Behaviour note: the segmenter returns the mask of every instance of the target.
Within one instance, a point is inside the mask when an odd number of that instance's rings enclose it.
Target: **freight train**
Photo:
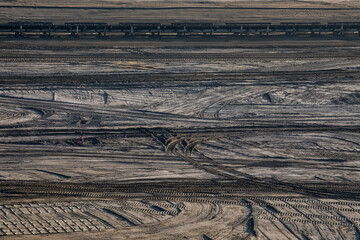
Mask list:
[[[113,25],[105,23],[77,22],[69,22],[62,24],[54,24],[51,22],[9,22],[0,24],[0,37],[3,36],[7,37],[11,36],[16,37],[44,37],[48,38],[55,37],[67,37],[94,36],[104,38],[111,36],[159,36],[225,36],[229,35],[242,36],[278,36],[280,35],[293,36],[307,35],[312,36],[323,36],[327,35],[340,36],[350,35],[356,37],[360,37],[360,22],[331,22],[324,24],[317,22],[283,22],[279,24],[274,24],[267,22],[260,22],[252,23],[248,22],[240,23],[227,23],[218,25],[211,23],[171,23],[167,24],[157,23],[121,23]]]

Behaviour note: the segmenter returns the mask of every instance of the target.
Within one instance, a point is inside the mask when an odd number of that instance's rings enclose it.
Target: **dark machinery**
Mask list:
[[[49,37],[53,36],[62,37],[68,36],[75,37],[84,37],[95,36],[105,38],[109,36],[129,36],[133,37],[138,36],[156,36],[160,37],[173,36],[200,36],[204,35],[221,36],[228,36],[232,35],[239,36],[257,36],[261,35],[270,36],[276,36],[283,35],[287,36],[306,35],[312,36],[317,35],[322,36],[326,35],[341,36],[360,36],[360,22],[330,22],[326,24],[322,24],[319,22],[282,22],[279,24],[274,24],[267,22],[245,22],[218,24],[211,23],[191,22],[163,24],[159,23],[122,23],[111,25],[104,23],[80,22],[69,22],[57,25],[50,22],[10,22],[5,24],[0,24],[0,37],[7,37],[11,36],[18,37]]]

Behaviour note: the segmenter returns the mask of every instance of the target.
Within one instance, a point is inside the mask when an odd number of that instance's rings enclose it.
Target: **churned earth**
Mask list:
[[[360,114],[360,43],[357,38],[260,38],[189,38],[175,39],[127,39],[119,40],[79,39],[75,40],[1,39],[0,44],[0,236],[5,239],[355,239],[360,238],[360,204],[359,200]],[[220,11],[233,11],[238,22],[241,8],[258,7],[258,21],[284,17],[273,15],[267,19],[263,13],[286,6],[284,13],[296,20],[309,19],[292,13],[308,7],[311,14],[321,10],[321,17],[327,21],[351,19],[357,6],[355,2],[310,1],[272,2],[187,1],[183,4],[174,0],[171,11],[202,11],[197,20],[220,19]],[[95,15],[102,19],[112,11],[131,11],[120,6],[147,13],[138,13],[138,22],[171,6],[161,2],[100,1],[91,5],[85,1],[32,1],[32,5],[22,1],[1,2],[0,11],[7,11],[9,15],[0,17],[9,21],[20,19],[19,11],[32,20],[48,17],[39,11],[60,11],[52,7],[63,7],[65,18],[70,11],[103,11],[104,15]],[[198,8],[215,8],[216,17]],[[178,14],[173,18],[179,22],[190,16]],[[65,20],[50,12],[52,19]],[[150,9],[155,3],[159,6],[150,14]],[[81,15],[70,14],[75,20]],[[248,12],[246,22],[252,14]],[[170,16],[157,15],[165,19]]]

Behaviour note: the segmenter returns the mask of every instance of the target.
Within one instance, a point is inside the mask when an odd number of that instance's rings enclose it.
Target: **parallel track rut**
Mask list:
[[[360,58],[360,56],[350,56],[345,57],[341,56],[306,56],[288,57],[280,56],[258,57],[253,57],[249,56],[241,57],[220,57],[214,56],[200,57],[196,57],[192,56],[187,58],[181,57],[174,57],[170,58],[166,57],[148,58],[140,57],[136,58],[109,57],[30,57],[26,58],[22,57],[0,57],[0,62],[66,62],[77,61],[75,62],[84,61],[140,61],[158,62],[181,61],[204,61],[208,62],[225,61],[244,61],[242,60],[260,61],[278,60],[287,61],[293,61],[317,59],[336,60],[340,61],[351,60],[356,60]]]

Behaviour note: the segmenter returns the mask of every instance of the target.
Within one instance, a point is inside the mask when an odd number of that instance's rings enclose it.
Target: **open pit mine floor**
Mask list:
[[[252,40],[157,40],[111,41],[89,40],[5,40],[0,43],[0,239],[273,239],[360,239],[360,42],[356,40],[283,39],[271,41],[256,38]]]

